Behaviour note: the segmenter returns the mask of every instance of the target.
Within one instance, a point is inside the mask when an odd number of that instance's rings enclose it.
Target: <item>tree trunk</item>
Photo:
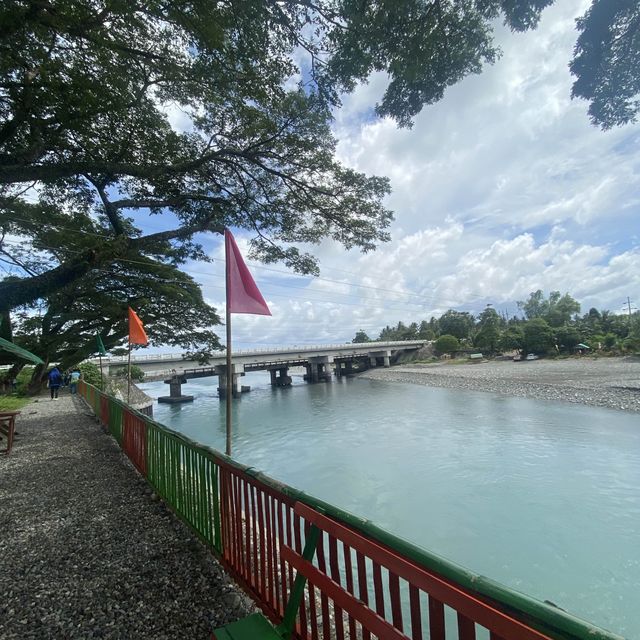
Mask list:
[[[21,362],[17,362],[12,364],[10,369],[5,373],[0,382],[0,391],[4,393],[11,393],[13,389],[12,381],[17,377],[23,368],[24,368],[25,364]]]
[[[38,395],[42,390],[48,368],[49,361],[47,359],[44,364],[40,364],[35,367],[30,381],[28,385],[28,395]]]

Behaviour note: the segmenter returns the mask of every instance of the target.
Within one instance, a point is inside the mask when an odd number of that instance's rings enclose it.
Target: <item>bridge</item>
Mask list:
[[[232,377],[232,392],[235,397],[248,388],[240,384],[240,378],[250,371],[270,371],[272,386],[287,386],[291,384],[290,367],[303,367],[307,370],[304,379],[309,382],[329,381],[334,373],[338,377],[371,367],[382,366],[388,367],[400,353],[417,350],[427,344],[426,340],[395,341],[302,346],[298,345],[268,349],[242,350],[233,352]],[[221,397],[225,395],[226,365],[226,356],[223,352],[210,358],[206,367],[200,366],[198,362],[185,359],[182,354],[148,354],[131,357],[131,361],[150,377],[164,379],[170,386],[170,395],[159,398],[160,402],[184,402],[193,400],[193,396],[184,396],[180,387],[189,379],[213,376],[219,376],[218,392]],[[108,364],[109,374],[127,365],[127,356],[104,358],[103,363]]]

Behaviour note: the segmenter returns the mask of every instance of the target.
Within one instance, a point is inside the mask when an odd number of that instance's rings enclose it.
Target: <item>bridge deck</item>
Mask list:
[[[296,345],[272,349],[252,350],[240,350],[233,353],[233,365],[242,365],[246,371],[263,370],[279,366],[302,366],[311,361],[326,358],[329,362],[369,357],[376,355],[390,355],[401,351],[416,350],[428,343],[420,339],[419,341],[397,341],[304,346]],[[175,369],[177,373],[182,373],[188,369],[196,369],[194,360],[185,360],[182,354],[145,354],[132,357],[132,362],[145,371],[168,371]],[[126,366],[127,360],[125,356],[102,360],[110,369]],[[211,368],[226,365],[226,355],[222,354],[210,358],[207,366]]]

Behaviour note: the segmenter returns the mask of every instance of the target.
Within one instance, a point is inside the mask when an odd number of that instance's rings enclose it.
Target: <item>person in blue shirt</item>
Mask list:
[[[80,371],[78,369],[74,369],[70,375],[70,390],[71,394],[77,394],[77,386],[80,379],[81,375]]]
[[[61,374],[57,367],[53,367],[48,374],[48,381],[51,397],[51,399],[58,398],[59,389],[62,384],[63,379]]]

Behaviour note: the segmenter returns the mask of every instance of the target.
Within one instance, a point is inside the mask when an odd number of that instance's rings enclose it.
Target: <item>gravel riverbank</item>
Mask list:
[[[26,406],[16,424],[17,435],[11,455],[0,458],[0,639],[9,640],[64,638],[142,639],[209,638],[212,628],[246,615],[253,606],[200,541],[160,503],[111,438],[103,433],[79,397],[64,396],[54,401],[43,398]]]
[[[585,357],[565,360],[541,360],[519,362],[505,361],[489,361],[471,364],[449,364],[445,363],[401,365],[386,369],[373,369],[360,374],[364,378],[467,390],[480,391],[512,396],[569,402],[635,412],[640,412],[640,358],[634,357],[618,358],[593,358]]]

